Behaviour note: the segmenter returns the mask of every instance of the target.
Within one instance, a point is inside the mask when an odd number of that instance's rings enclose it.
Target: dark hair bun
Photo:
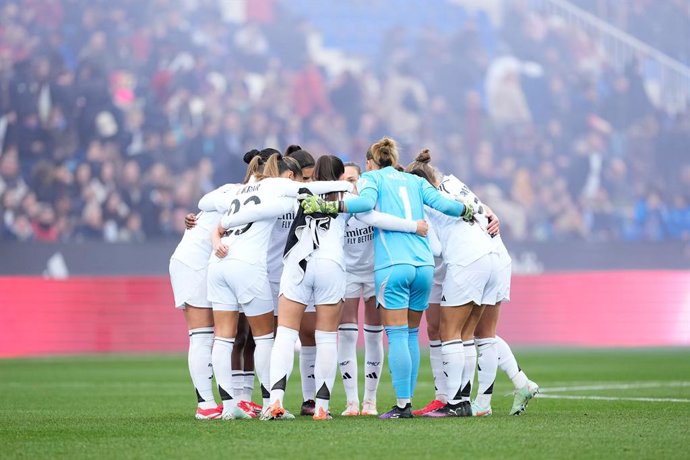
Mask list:
[[[291,155],[292,153],[302,149],[303,148],[299,145],[294,144],[290,145],[286,148],[284,155],[287,156]]]
[[[262,150],[259,152],[263,162],[269,161],[268,160],[271,156],[276,154],[279,155],[279,160],[282,159],[281,153],[277,149],[271,148],[266,148]]]
[[[286,155],[296,160],[299,164],[302,169],[306,168],[315,167],[315,161],[312,155],[308,151],[301,149],[291,151],[290,153],[286,153]]]
[[[420,163],[427,164],[429,163],[431,159],[430,152],[428,148],[426,148],[420,152],[415,159],[415,161]]]
[[[260,152],[256,149],[252,149],[244,154],[243,161],[247,164],[249,164],[253,158],[260,154],[262,152]]]

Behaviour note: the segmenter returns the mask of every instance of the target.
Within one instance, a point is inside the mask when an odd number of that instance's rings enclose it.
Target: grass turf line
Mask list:
[[[186,367],[186,357],[165,355],[150,356],[106,356],[8,360],[0,361],[0,441],[2,458],[183,458],[187,457],[212,458],[458,458],[687,458],[690,453],[690,403],[540,399],[530,403],[527,413],[519,417],[507,416],[513,398],[505,396],[513,387],[499,370],[493,401],[494,416],[478,419],[425,419],[383,421],[367,417],[347,418],[337,416],[344,408],[344,393],[338,377],[330,409],[335,416],[331,422],[316,422],[301,416],[295,422],[227,421],[194,421],[195,399]],[[526,350],[515,351],[521,366],[541,387],[653,381],[690,381],[690,349],[625,350]],[[567,395],[591,395],[690,398],[689,386],[621,390],[569,391]],[[428,357],[423,357],[414,403],[420,407],[434,397]],[[302,399],[298,373],[294,373],[288,385],[287,408],[297,414]],[[383,412],[394,402],[389,373],[385,370],[379,392],[379,411]],[[360,371],[360,398],[364,378]]]

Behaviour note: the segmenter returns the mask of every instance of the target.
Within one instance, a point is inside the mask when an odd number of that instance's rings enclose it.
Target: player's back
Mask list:
[[[266,266],[267,260],[266,256],[270,237],[276,222],[276,218],[258,220],[241,226],[229,228],[222,238],[222,242],[230,247],[226,259],[238,259],[256,265]],[[237,190],[235,194],[229,197],[230,202],[227,214],[233,214],[247,206],[256,206],[267,200],[284,199],[281,195],[280,180],[264,179],[264,180],[243,186]]]
[[[409,220],[419,220],[424,219],[423,183],[421,178],[397,170],[391,167],[387,167],[382,169],[368,172],[363,174],[357,186],[361,194],[368,188],[376,190],[377,196],[376,210]],[[434,265],[432,254],[426,239],[415,234],[383,230],[375,228],[375,270],[398,264],[408,264],[416,266]]]

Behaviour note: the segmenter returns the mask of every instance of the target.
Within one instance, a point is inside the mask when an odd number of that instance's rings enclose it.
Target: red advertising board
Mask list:
[[[36,277],[0,277],[0,357],[85,353],[144,352],[180,352],[187,348],[187,335],[182,313],[174,309],[169,281],[166,277],[78,277],[65,280],[49,280]],[[512,301],[503,306],[499,334],[513,345],[618,346],[690,346],[690,271],[622,271],[551,274],[513,277]],[[421,333],[422,340],[426,341],[426,333]]]

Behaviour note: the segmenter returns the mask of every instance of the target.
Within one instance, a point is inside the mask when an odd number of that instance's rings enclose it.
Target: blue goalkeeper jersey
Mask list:
[[[460,216],[464,210],[464,206],[458,202],[445,198],[427,181],[417,176],[398,171],[392,167],[386,167],[382,169],[364,173],[356,184],[360,197],[344,201],[349,212],[363,212],[373,208],[379,211],[410,220],[424,220],[424,204],[452,216]],[[421,237],[415,234],[383,230],[375,228],[374,233],[375,253],[374,258],[375,270],[381,269],[400,264],[407,264],[415,266],[434,266],[434,260],[427,238]]]

